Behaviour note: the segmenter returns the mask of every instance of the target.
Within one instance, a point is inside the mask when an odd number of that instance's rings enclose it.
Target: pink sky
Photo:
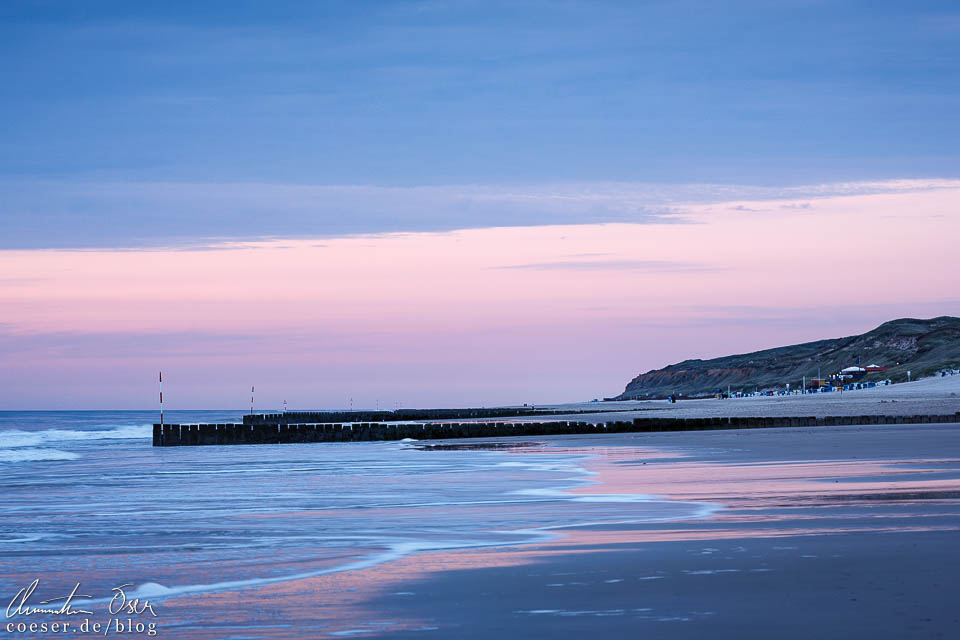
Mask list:
[[[676,217],[662,223],[524,227],[221,244],[196,250],[0,250],[0,408],[151,408],[156,394],[156,371],[164,369],[167,408],[241,408],[247,403],[250,384],[257,384],[260,407],[276,409],[285,398],[294,407],[365,407],[477,405],[579,400],[616,395],[635,374],[690,357],[709,357],[861,332],[898,316],[960,315],[957,240],[960,236],[960,184],[948,183],[900,192],[790,200],[740,201],[675,207]]]

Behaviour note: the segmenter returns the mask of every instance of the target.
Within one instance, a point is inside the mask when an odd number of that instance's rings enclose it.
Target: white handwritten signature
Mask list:
[[[69,595],[41,601],[37,604],[47,606],[35,606],[29,602],[39,585],[39,577],[25,587],[20,589],[6,608],[6,615],[7,619],[20,615],[26,616],[38,614],[63,615],[68,616],[80,614],[93,615],[91,611],[72,606],[73,598],[92,598],[92,596],[77,593],[81,583],[76,584]],[[157,616],[149,600],[129,599],[124,589],[134,586],[128,583],[112,589],[114,593],[108,605],[108,610],[111,615],[120,613],[138,615],[148,612],[153,616]],[[60,603],[58,608],[55,603]]]

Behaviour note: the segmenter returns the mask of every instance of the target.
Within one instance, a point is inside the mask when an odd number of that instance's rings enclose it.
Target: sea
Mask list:
[[[435,447],[436,443],[408,441],[154,448],[151,437],[156,411],[7,411],[0,414],[0,601],[5,605],[35,579],[37,596],[64,596],[79,583],[77,602],[106,603],[123,584],[125,597],[147,599],[156,604],[182,596],[240,591],[389,564],[402,557],[435,551],[535,544],[554,537],[564,528],[607,523],[675,520],[703,516],[705,505],[664,500],[641,493],[610,495],[577,491],[595,482],[588,455],[557,451],[532,440],[501,449]],[[238,422],[243,411],[170,411],[164,417],[170,423]],[[185,606],[163,624],[184,629],[200,629],[217,621]]]

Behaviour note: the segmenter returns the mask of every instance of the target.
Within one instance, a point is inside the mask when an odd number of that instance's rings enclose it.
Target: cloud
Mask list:
[[[828,328],[858,324],[863,327],[862,332],[873,328],[887,321],[904,317],[914,317],[931,318],[939,316],[960,314],[960,300],[952,297],[946,297],[942,299],[907,302],[855,303],[840,305],[827,304],[804,306],[716,305],[693,305],[681,311],[690,315],[680,320],[671,320],[670,325],[703,327],[716,326],[767,326]]]
[[[502,266],[491,268],[500,269],[551,271],[563,270],[574,271],[636,271],[660,273],[671,273],[717,271],[723,268],[713,265],[674,261],[652,260],[604,260],[596,261],[562,260],[556,261]]]
[[[333,332],[328,330],[313,332],[285,330],[282,334],[199,331],[104,331],[100,332],[80,331],[55,331],[33,332],[14,330],[11,326],[0,323],[0,356],[12,361],[42,357],[59,360],[165,360],[176,359],[195,360],[206,358],[244,359],[252,354],[297,355],[305,353],[360,352],[370,349],[370,342],[382,337],[382,332],[369,331]]]
[[[136,248],[180,245],[197,251],[210,244],[227,241],[451,230],[473,228],[610,223],[665,224],[692,222],[687,207],[699,204],[797,200],[868,194],[903,193],[960,188],[960,180],[906,180],[783,187],[695,184],[691,185],[607,182],[507,185],[387,186],[367,185],[317,185],[250,183],[119,182],[28,181],[0,182],[0,224],[6,230],[0,239],[0,248]]]

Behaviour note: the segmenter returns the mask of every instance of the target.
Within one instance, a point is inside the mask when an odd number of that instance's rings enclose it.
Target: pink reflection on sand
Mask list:
[[[789,460],[754,462],[690,462],[674,459],[659,465],[656,458],[662,454],[651,450],[628,447],[595,447],[590,450],[600,459],[601,483],[573,489],[572,493],[589,495],[595,493],[641,493],[686,501],[719,502],[731,508],[754,508],[763,509],[782,504],[834,503],[856,497],[881,494],[888,500],[900,495],[907,501],[915,499],[915,494],[957,490],[957,479],[938,476],[944,471],[943,466],[960,464],[956,459],[850,460]]]

